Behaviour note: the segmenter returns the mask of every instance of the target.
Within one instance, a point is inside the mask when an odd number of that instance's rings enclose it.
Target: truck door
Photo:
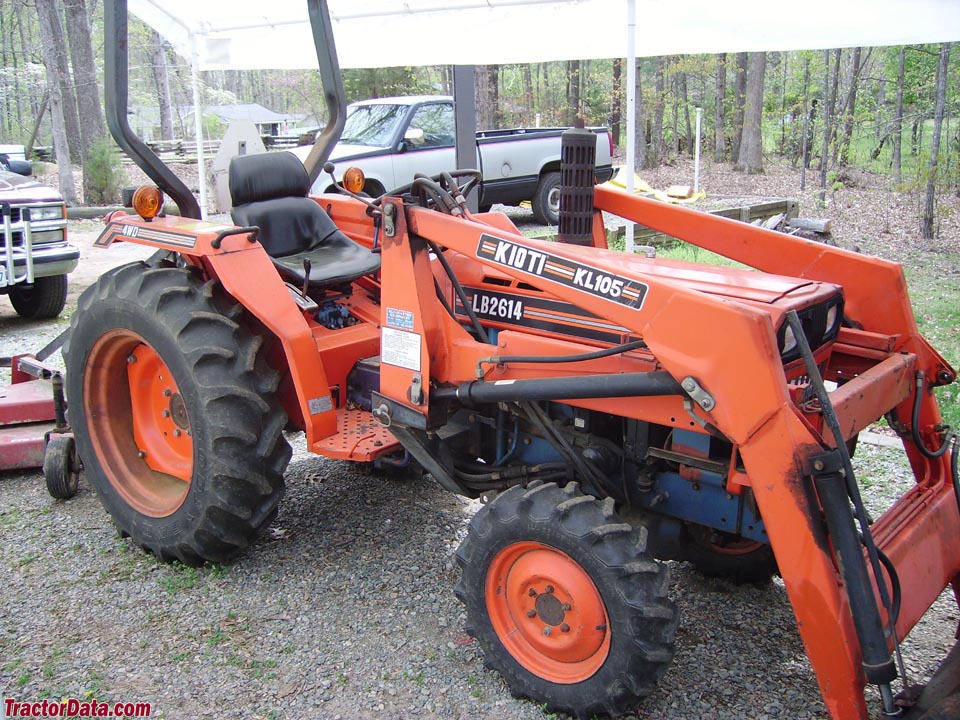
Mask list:
[[[448,102],[425,103],[415,110],[402,142],[403,150],[393,156],[394,176],[398,185],[410,183],[417,172],[432,176],[444,171],[456,170],[454,116],[452,104]]]

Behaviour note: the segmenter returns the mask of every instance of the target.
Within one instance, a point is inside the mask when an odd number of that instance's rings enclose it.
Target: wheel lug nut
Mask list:
[[[532,609],[527,611],[527,617],[530,618],[535,618],[537,615],[537,611]]]
[[[162,417],[166,418],[170,417],[170,411],[165,409],[161,412]]]
[[[170,397],[172,394],[172,390],[168,388],[165,388],[163,392],[164,397]]]
[[[564,623],[560,625],[560,630],[565,633],[570,631],[570,627],[568,624]]]
[[[146,452],[142,450],[141,450],[137,452],[139,458],[141,458],[141,459],[146,457]]]
[[[570,611],[571,607],[570,603],[562,603],[561,607],[563,611]]]
[[[179,437],[182,435],[182,431],[178,428],[174,430],[174,435],[175,437]]]
[[[543,633],[546,637],[547,636],[551,635],[552,631],[552,627],[547,626],[543,628]]]
[[[550,594],[554,593],[554,587],[551,585],[547,585],[545,589],[545,594]]]
[[[136,362],[137,360],[136,356],[134,355],[129,355],[126,360],[128,364],[132,364]]]
[[[529,596],[532,597],[536,597],[538,594],[535,589],[531,587],[528,592]]]

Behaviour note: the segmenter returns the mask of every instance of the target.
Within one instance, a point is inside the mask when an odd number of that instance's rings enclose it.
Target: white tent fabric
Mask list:
[[[626,0],[328,0],[341,67],[349,68],[415,65],[512,63],[627,56]],[[636,0],[635,46],[637,56],[746,51],[760,51],[910,44],[960,40],[960,0],[807,0],[799,2],[692,0]],[[314,68],[317,64],[304,0],[270,0],[264,3],[235,0],[129,0],[130,11],[158,30],[184,57],[191,58],[195,46],[198,69]]]

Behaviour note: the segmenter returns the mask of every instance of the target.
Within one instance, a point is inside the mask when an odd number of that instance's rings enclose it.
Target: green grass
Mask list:
[[[944,277],[932,269],[925,267],[921,270],[908,268],[906,272],[910,295],[919,330],[944,359],[956,369],[960,364],[960,278]],[[945,422],[960,432],[960,387],[955,384],[935,390]]]

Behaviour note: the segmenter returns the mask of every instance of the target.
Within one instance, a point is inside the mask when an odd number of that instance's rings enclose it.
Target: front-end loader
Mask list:
[[[136,213],[112,216],[96,243],[134,242],[157,249],[152,259],[111,270],[81,296],[65,349],[69,414],[84,470],[121,532],[160,558],[192,564],[233,560],[271,523],[283,495],[288,430],[304,431],[308,450],[333,459],[419,465],[450,492],[485,499],[456,555],[463,574],[455,591],[466,607],[467,629],[514,692],[581,718],[626,712],[652,691],[674,657],[678,612],[668,593],[666,558],[685,558],[711,574],[748,582],[781,575],[828,711],[834,720],[867,719],[864,685],[878,685],[885,715],[914,704],[913,716],[940,717],[958,702],[950,693],[894,696],[899,643],[947,586],[959,590],[960,544],[956,435],[943,424],[933,389],[953,382],[957,374],[918,332],[899,265],[595,185],[588,144],[572,130],[565,141],[559,243],[527,239],[500,213],[472,213],[465,198],[479,178],[472,170],[425,178],[374,199],[348,192],[308,196],[343,122],[343,94],[325,2],[308,2],[331,119],[304,165],[285,152],[237,157],[231,164],[232,225],[204,222],[191,192],[133,135],[126,123],[126,3],[106,1],[108,123],[117,141],[180,207],[181,217],[159,215],[160,191],[144,187],[133,200]],[[851,462],[859,432],[884,416],[901,437],[916,482],[879,518],[867,515]],[[723,268],[641,257],[607,248],[601,213],[614,214],[730,258],[754,269]]]

